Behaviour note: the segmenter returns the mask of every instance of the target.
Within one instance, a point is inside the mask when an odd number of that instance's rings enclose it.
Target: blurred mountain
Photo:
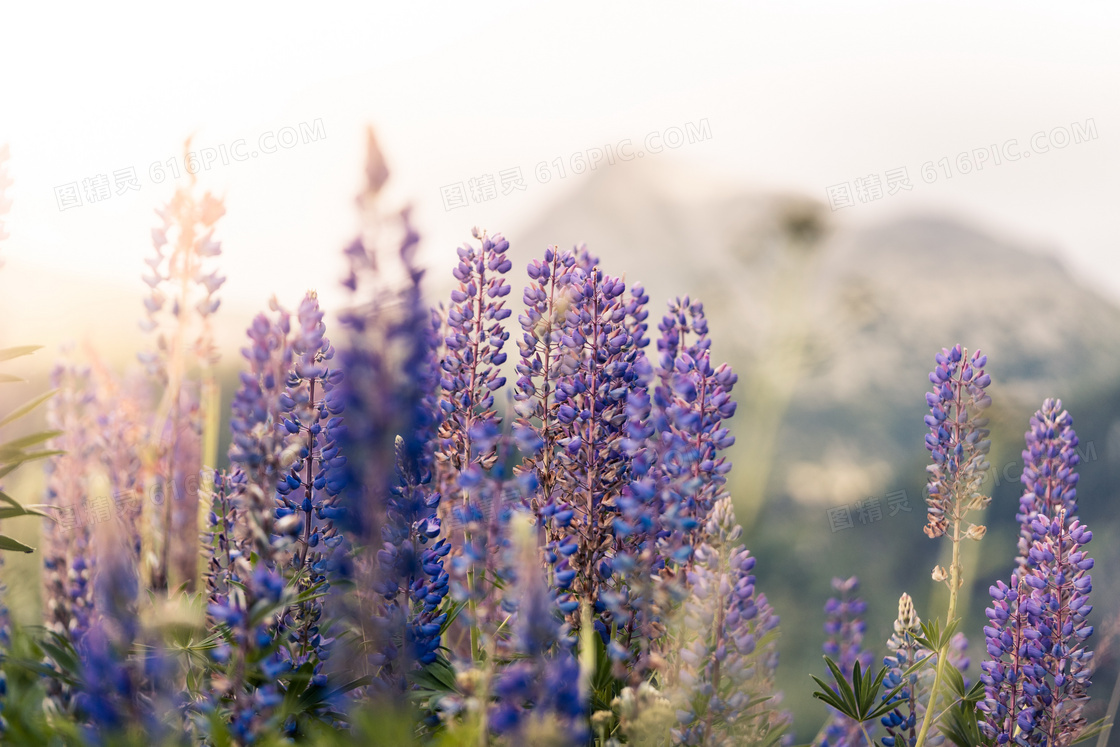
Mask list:
[[[1120,307],[1077,282],[1056,257],[947,216],[915,215],[868,227],[851,227],[835,222],[825,206],[802,196],[763,192],[686,169],[668,160],[649,159],[599,170],[526,230],[510,236],[516,268],[549,245],[585,241],[609,271],[643,281],[651,297],[651,338],[668,297],[686,294],[704,300],[711,327],[714,357],[730,362],[742,375],[738,394],[746,419],[759,404],[749,398],[789,399],[781,408],[770,492],[787,493],[805,503],[834,504],[882,493],[897,482],[899,467],[924,458],[922,412],[934,353],[957,342],[989,353],[993,399],[1016,411],[1032,412],[1045,396],[1066,396],[1110,387],[1120,369]],[[735,418],[742,434],[744,417]]]

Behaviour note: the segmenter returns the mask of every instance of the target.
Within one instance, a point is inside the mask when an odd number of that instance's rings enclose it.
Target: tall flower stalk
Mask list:
[[[638,301],[624,297],[625,283],[594,266],[588,271],[578,269],[571,287],[571,305],[565,315],[566,328],[561,336],[562,351],[560,377],[556,387],[557,413],[562,435],[557,443],[561,490],[554,509],[570,518],[561,545],[574,549],[565,560],[567,568],[556,575],[568,583],[578,599],[602,612],[601,590],[610,587],[613,572],[614,520],[618,510],[618,501],[629,481],[628,462],[624,448],[627,397],[639,380],[638,362],[643,356],[626,321]],[[606,638],[606,622],[599,618],[595,625]]]
[[[459,261],[453,272],[459,286],[452,291],[447,316],[449,332],[443,343],[446,351],[441,363],[441,408],[443,419],[437,438],[436,462],[439,488],[444,495],[455,496],[463,530],[462,548],[470,548],[474,540],[472,528],[481,513],[474,490],[483,483],[482,472],[493,467],[498,458],[494,439],[478,437],[496,431],[499,416],[494,408],[495,393],[507,383],[499,368],[508,359],[503,349],[509,335],[502,323],[512,312],[504,306],[511,287],[503,278],[513,264],[505,255],[510,245],[499,233],[492,237],[476,228],[472,234],[480,245],[465,244],[458,249]],[[486,581],[477,574],[477,558],[468,558],[466,576],[468,604],[471,620],[476,618],[478,595]],[[471,657],[477,661],[482,655],[478,626],[471,625]]]
[[[831,584],[837,596],[829,598],[825,606],[826,620],[824,627],[826,638],[823,648],[825,654],[834,660],[845,678],[851,678],[855,666],[858,662],[862,671],[866,671],[872,662],[871,652],[862,648],[862,641],[867,628],[863,616],[866,612],[866,602],[855,595],[859,587],[859,578],[851,577],[847,579],[833,578]],[[820,747],[854,747],[865,740],[865,732],[861,724],[835,711],[824,727],[824,739]]]
[[[685,604],[685,634],[679,654],[680,668],[676,675],[685,700],[678,708],[679,728],[674,730],[674,739],[685,745],[732,745],[772,743],[773,735],[788,726],[787,719],[760,700],[770,694],[776,661],[772,646],[779,620],[762,596],[755,592],[754,559],[746,549],[736,545],[742,530],[735,522],[730,497],[718,500],[706,525],[706,542],[697,548],[696,559],[687,576],[691,595]]]
[[[727,364],[712,366],[707,324],[702,304],[685,298],[669,302],[670,313],[661,322],[662,335],[658,342],[661,357],[657,372],[660,383],[653,394],[654,418],[662,450],[662,472],[672,485],[664,512],[672,518],[671,535],[663,541],[666,557],[680,564],[689,562],[693,547],[703,541],[708,517],[714,505],[725,495],[726,475],[732,466],[721,453],[735,443],[724,422],[735,414],[737,406],[730,393],[738,378]]]
[[[566,312],[571,303],[571,284],[576,260],[571,252],[549,246],[542,260],[533,260],[528,267],[529,285],[524,289],[523,300],[526,311],[518,318],[524,334],[518,344],[520,355],[514,397],[518,417],[515,430],[524,459],[523,469],[532,469],[540,486],[530,501],[530,507],[539,517],[543,508],[553,503],[557,486],[556,451],[561,432],[558,412],[560,403],[554,394],[561,367],[561,337],[566,326]],[[559,537],[548,521],[542,521],[547,542],[553,541]]]
[[[929,670],[907,674],[907,670],[930,655],[929,651],[916,641],[922,634],[920,619],[909,595],[904,593],[899,600],[898,615],[893,625],[893,632],[887,644],[891,654],[884,659],[884,665],[890,668],[883,685],[890,690],[902,686],[895,700],[898,706],[880,720],[888,735],[881,740],[885,747],[909,747],[914,744],[917,735],[918,721],[925,709],[921,692],[923,675]]]
[[[934,581],[945,581],[950,589],[946,625],[951,625],[955,619],[959,589],[964,585],[961,577],[960,544],[965,539],[980,540],[987,528],[967,521],[968,512],[985,509],[991,499],[979,491],[985,475],[990,466],[986,458],[990,448],[988,419],[980,414],[992,403],[985,391],[992,379],[984,370],[987,359],[978,349],[970,358],[967,350],[957,345],[950,349],[944,349],[936,357],[936,366],[929,376],[933,389],[925,396],[931,412],[924,419],[930,430],[925,440],[933,462],[928,467],[928,521],[924,531],[932,539],[948,533],[952,544],[952,559],[948,571],[938,565],[933,572]],[[948,660],[948,642],[937,653],[937,666],[929,701],[917,738],[916,747],[926,744],[936,709]]]
[[[152,255],[145,261],[150,271],[142,278],[149,287],[141,329],[156,334],[156,351],[141,356],[157,383],[163,387],[162,399],[154,415],[152,469],[154,488],[162,493],[163,501],[145,503],[144,574],[154,589],[167,590],[184,583],[192,589],[199,570],[196,542],[201,517],[198,483],[203,464],[215,467],[216,453],[203,453],[204,447],[216,444],[215,439],[204,439],[204,429],[215,421],[209,410],[217,405],[213,368],[218,359],[210,321],[220,304],[217,292],[224,282],[212,259],[221,253],[220,243],[213,238],[216,223],[226,211],[220,199],[207,192],[196,198],[194,174],[187,183],[177,189],[168,204],[158,212],[162,224],[152,230]]]
[[[1093,535],[1076,517],[1077,439],[1070,415],[1062,409],[1060,400],[1047,399],[1031,419],[1024,453],[1023,494],[1020,500],[1020,552],[1009,586],[1000,582],[990,590],[994,602],[987,615],[992,622],[985,628],[991,660],[982,663],[986,700],[979,706],[985,715],[983,731],[999,740],[1062,747],[1080,740],[1088,725],[1083,714],[1093,663],[1093,654],[1084,644],[1094,631],[1085,619],[1093,608],[1088,602],[1093,585],[1089,572],[1095,564],[1084,549]]]
[[[412,225],[409,209],[387,214],[380,209],[381,191],[389,172],[371,131],[368,142],[366,192],[358,199],[363,208],[363,233],[344,250],[350,269],[342,284],[353,292],[351,305],[338,317],[347,335],[339,353],[346,376],[341,384],[348,421],[337,439],[348,461],[343,468],[346,511],[341,520],[345,535],[359,551],[353,562],[357,594],[332,599],[332,605],[354,628],[361,647],[352,657],[355,673],[376,675],[380,695],[396,701],[409,687],[407,675],[419,665],[433,661],[442,642],[443,604],[450,580],[443,563],[450,549],[440,511],[451,500],[442,500],[433,458],[436,430],[443,419],[439,401],[441,320],[424,302],[422,283],[424,272],[416,262],[420,236]]]
[[[262,313],[255,317],[247,331],[249,344],[240,351],[249,365],[240,375],[240,385],[231,404],[231,441],[229,457],[232,466],[240,473],[241,479],[234,481],[242,521],[237,525],[241,538],[266,565],[275,566],[278,545],[274,530],[277,488],[294,456],[289,432],[280,426],[283,409],[281,402],[292,366],[292,340],[290,315],[273,300],[274,318]]]
[[[1040,730],[1045,736],[1047,746],[1062,747],[1074,743],[1088,724],[1083,712],[1093,666],[1093,654],[1084,643],[1095,630],[1085,621],[1093,606],[1088,604],[1093,582],[1088,572],[1095,564],[1083,548],[1092,540],[1092,533],[1076,519],[1068,522],[1064,510],[1060,509],[1050,523],[1037,518],[1032,525],[1036,539],[1028,557],[1036,569],[1023,578],[1027,585],[1034,589],[1041,602],[1040,624],[1041,644],[1044,653],[1042,664],[1048,677],[1048,691],[1036,694]]]
[[[326,329],[316,293],[308,292],[297,311],[298,325],[292,345],[294,364],[287,377],[287,387],[280,397],[281,421],[274,426],[287,432],[295,449],[295,457],[284,479],[277,482],[276,517],[293,525],[294,545],[289,563],[299,593],[329,590],[331,557],[343,540],[334,523],[344,509],[337,500],[345,482],[343,470],[347,458],[340,453],[335,434],[342,426],[343,397],[339,386],[343,378],[342,369],[327,367],[334,356],[334,349],[325,333]],[[318,599],[310,599],[288,610],[281,624],[293,631],[293,639],[287,650],[294,669],[310,661],[317,673],[327,653],[323,648],[326,630],[320,627],[323,603]]]
[[[1025,739],[1035,731],[1038,718],[1035,696],[1045,690],[1044,652],[1040,642],[1039,626],[1042,609],[1038,599],[1031,594],[1031,587],[1023,580],[1012,576],[1010,585],[1000,581],[988,590],[994,603],[985,611],[990,623],[984,629],[989,660],[981,663],[982,679],[985,685],[985,700],[977,706],[985,715],[980,727],[985,734],[1000,743],[1038,744]]]
[[[1076,487],[1079,477],[1076,469],[1081,459],[1076,450],[1079,443],[1070,414],[1064,410],[1060,399],[1046,399],[1041,408],[1030,418],[1030,426],[1025,436],[1026,447],[1022,453],[1024,468],[1020,479],[1024,487],[1016,517],[1020,524],[1019,555],[1016,559],[1017,574],[1021,575],[1032,566],[1029,553],[1035,539],[1032,525],[1035,519],[1052,520],[1061,510],[1070,521],[1077,515]]]

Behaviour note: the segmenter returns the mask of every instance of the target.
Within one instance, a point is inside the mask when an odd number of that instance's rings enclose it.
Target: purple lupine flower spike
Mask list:
[[[732,466],[719,453],[733,445],[734,439],[722,422],[735,414],[736,404],[730,395],[738,376],[725,364],[713,368],[710,358],[707,326],[702,304],[685,299],[670,304],[671,314],[661,323],[662,337],[658,344],[662,354],[658,371],[660,383],[655,390],[654,405],[658,411],[654,416],[663,449],[662,471],[676,484],[670,495],[674,498],[664,510],[676,526],[669,527],[675,535],[664,544],[671,545],[665,554],[679,563],[686,562],[692,546],[700,541],[708,514],[717,500],[725,494],[726,474]],[[686,345],[690,331],[697,339]]]
[[[339,495],[345,484],[343,474],[346,457],[340,454],[335,434],[342,426],[343,399],[339,388],[344,372],[326,365],[334,358],[334,349],[327,336],[316,293],[308,292],[297,311],[298,324],[292,344],[294,364],[287,378],[287,388],[280,397],[281,421],[276,427],[290,434],[290,443],[298,450],[286,477],[277,484],[277,524],[291,526],[296,543],[291,562],[294,572],[299,575],[301,590],[327,591],[330,587],[329,570],[334,550],[344,541],[334,522],[340,513]],[[329,655],[329,639],[320,625],[323,610],[321,598],[315,598],[290,609],[281,624],[295,633],[289,651],[293,668],[314,660],[317,676],[323,662]]]
[[[881,723],[889,735],[880,739],[885,747],[911,747],[916,743],[917,729],[928,700],[928,684],[918,672],[906,676],[906,671],[915,664],[931,655],[929,651],[916,642],[916,638],[922,635],[920,619],[908,594],[902,594],[899,601],[899,612],[894,624],[894,630],[887,644],[891,654],[884,658],[883,663],[889,669],[883,684],[888,692],[903,684],[903,688],[895,698],[896,708],[881,718]],[[943,737],[931,737],[928,744],[942,743]]]
[[[1076,508],[1077,437],[1072,427],[1072,419],[1057,400],[1047,400],[1033,418],[1026,439],[1023,495],[1018,516],[1021,523],[1020,554],[1009,586],[1001,582],[990,589],[994,602],[987,615],[992,622],[985,630],[990,658],[981,665],[987,698],[978,706],[985,712],[984,732],[998,740],[1024,744],[1067,745],[1077,742],[1088,725],[1083,713],[1094,657],[1084,644],[1094,630],[1085,620],[1093,607],[1088,603],[1093,562],[1084,549],[1093,535],[1072,513]]]
[[[702,303],[691,300],[688,296],[669,301],[669,314],[664,317],[658,327],[661,334],[657,346],[662,361],[661,369],[667,372],[672,371],[674,360],[683,353],[697,359],[710,348],[711,341],[708,337],[708,327]]]
[[[931,452],[933,464],[928,467],[928,523],[924,530],[929,537],[935,538],[945,533],[955,514],[959,520],[969,508],[980,508],[990,500],[978,495],[978,488],[989,466],[986,457],[990,448],[988,419],[979,415],[992,403],[985,391],[991,381],[990,376],[983,371],[988,359],[977,350],[969,359],[967,350],[958,345],[936,355],[937,366],[929,376],[934,390],[925,396],[931,412],[924,419],[931,432],[925,438],[927,449]],[[978,540],[985,529],[972,524],[964,534]]]
[[[229,475],[215,471],[213,490],[208,518],[209,526],[208,533],[204,537],[204,546],[209,556],[205,577],[208,603],[208,607],[219,607],[228,604],[232,584],[240,580],[237,574],[235,561],[244,556],[243,543],[235,528],[243,523],[242,513],[235,504],[234,496],[243,492],[244,474],[239,471]]]
[[[518,344],[521,360],[516,370],[518,374],[514,397],[518,419],[514,427],[514,435],[524,456],[524,469],[533,469],[540,488],[530,499],[530,508],[537,513],[552,501],[558,478],[555,453],[562,430],[558,415],[560,403],[554,395],[562,361],[561,336],[565,327],[566,311],[571,302],[570,285],[576,258],[569,252],[549,246],[542,260],[534,260],[528,267],[530,282],[524,291],[525,312],[519,319],[524,334]],[[549,522],[542,521],[549,543],[559,538]]]
[[[745,548],[737,545],[742,529],[735,521],[731,500],[727,496],[717,502],[707,523],[707,541],[696,549],[696,561],[688,571],[689,598],[685,603],[685,633],[679,657],[682,663],[677,676],[684,691],[677,713],[678,727],[673,730],[674,741],[686,745],[719,745],[752,744],[788,725],[787,717],[768,706],[756,707],[756,701],[771,695],[776,656],[773,640],[779,620],[765,600],[755,592],[754,559]]]
[[[560,563],[567,566],[555,575],[562,588],[570,588],[581,598],[598,605],[600,590],[613,575],[609,552],[618,499],[628,482],[623,444],[627,396],[638,382],[637,362],[642,356],[625,324],[628,304],[623,295],[625,284],[594,267],[588,274],[578,269],[572,284],[571,305],[565,315],[565,328],[560,338],[563,349],[560,377],[556,387],[557,411],[563,435],[557,443],[563,497],[554,501],[555,519],[563,516],[565,537],[578,536],[574,551]],[[566,551],[573,543],[561,540]]]
[[[830,598],[825,605],[826,619],[824,629],[827,637],[823,647],[824,653],[834,660],[845,677],[850,678],[858,661],[862,671],[867,671],[872,661],[871,652],[863,649],[861,644],[867,626],[862,616],[866,613],[866,603],[860,598],[854,596],[859,587],[859,578],[851,577],[847,579],[834,578],[831,583],[838,596]],[[859,724],[838,712],[834,712],[826,728],[824,745],[828,747],[853,747],[864,742]]]
[[[284,476],[281,464],[289,435],[277,429],[282,411],[280,400],[291,368],[292,354],[290,315],[273,301],[274,319],[263,313],[256,316],[247,331],[250,344],[240,351],[248,363],[248,369],[240,374],[240,386],[231,403],[231,443],[229,454],[231,464],[240,470],[244,479],[238,482],[240,503],[243,509],[241,527],[251,548],[265,564],[275,564],[277,550],[273,527],[275,520],[275,496],[278,483]]]
[[[341,352],[347,424],[337,439],[348,460],[342,472],[346,505],[342,521],[347,535],[368,550],[355,559],[355,580],[359,585],[356,604],[337,598],[332,601],[369,634],[366,652],[352,658],[353,675],[376,673],[381,694],[391,698],[408,688],[407,672],[420,660],[429,661],[441,643],[439,609],[450,582],[442,561],[450,549],[439,513],[442,499],[433,474],[432,446],[441,415],[438,401],[441,317],[425,305],[421,285],[423,271],[415,263],[419,239],[407,209],[399,212],[399,222],[383,221],[399,229],[400,243],[396,256],[379,256],[378,247],[363,238],[355,241],[345,250],[351,266],[346,285],[356,292],[353,306],[339,316],[348,336]],[[389,285],[379,272],[396,258],[403,282]],[[378,176],[365,197],[374,197],[384,179]],[[371,139],[370,162],[383,163]],[[370,592],[374,594],[372,616],[366,603]]]
[[[513,265],[506,255],[510,244],[499,233],[492,237],[476,228],[472,233],[479,246],[467,243],[458,249],[459,261],[453,272],[459,287],[452,291],[446,318],[449,335],[445,338],[440,380],[442,421],[437,438],[436,461],[437,487],[442,495],[457,497],[452,506],[452,577],[462,580],[457,596],[468,601],[467,618],[476,624],[477,604],[487,596],[484,570],[488,563],[488,511],[496,506],[494,486],[486,474],[499,460],[499,418],[494,407],[495,395],[507,382],[499,373],[508,356],[502,349],[509,336],[503,324],[512,312],[504,306],[511,287],[504,277]],[[477,635],[472,640],[472,656],[479,655]]]
[[[1038,628],[1043,666],[1048,676],[1049,689],[1035,694],[1039,731],[1044,734],[1048,745],[1066,745],[1075,743],[1087,724],[1083,709],[1088,700],[1087,692],[1093,667],[1093,653],[1084,646],[1094,629],[1085,621],[1092,608],[1088,597],[1092,590],[1090,571],[1094,564],[1083,548],[1092,540],[1092,533],[1076,519],[1068,520],[1064,508],[1058,508],[1054,517],[1048,521],[1039,516],[1032,524],[1035,539],[1028,555],[1030,570],[1023,577],[1024,583],[1031,588],[1041,607]]]
[[[77,647],[81,668],[74,704],[87,739],[92,744],[115,744],[126,729],[140,727],[147,736],[157,742],[170,733],[164,719],[179,708],[178,698],[172,693],[176,667],[164,653],[160,644],[143,628],[138,615],[139,579],[130,547],[104,531],[96,540],[96,572],[93,584],[95,619]]]
[[[467,243],[458,249],[459,261],[453,273],[460,286],[452,292],[447,317],[449,333],[444,342],[446,352],[441,363],[442,375],[440,382],[442,393],[440,404],[444,419],[439,433],[440,447],[436,455],[440,464],[448,466],[453,474],[460,474],[475,464],[487,470],[497,458],[492,450],[478,453],[471,447],[471,432],[480,424],[498,420],[494,405],[495,392],[506,384],[499,368],[508,358],[502,347],[509,336],[502,323],[512,312],[504,306],[511,287],[503,278],[512,265],[505,255],[510,245],[499,233],[491,237],[475,228],[473,235],[480,243],[479,248]],[[451,493],[444,485],[445,480],[440,481],[444,493]]]
[[[518,743],[535,743],[534,736],[551,744],[580,745],[587,742],[587,703],[580,691],[578,662],[569,646],[565,645],[566,631],[554,592],[548,585],[539,564],[535,531],[523,511],[514,523],[516,541],[506,547],[506,565],[515,569],[510,598],[514,612],[512,649],[517,655],[517,660],[502,670],[493,687],[496,702],[491,706],[488,720],[492,731]]]
[[[1042,609],[1026,581],[1013,577],[1010,586],[1000,581],[989,589],[993,602],[986,612],[989,622],[984,629],[988,653],[991,659],[981,664],[981,680],[985,686],[985,699],[977,705],[983,716],[980,727],[986,735],[1000,743],[1031,744],[1027,740],[1037,725],[1038,710],[1034,699],[1048,690],[1040,630]]]
[[[1031,567],[1028,555],[1035,538],[1032,525],[1037,517],[1045,520],[1054,518],[1059,510],[1064,511],[1068,522],[1077,514],[1076,487],[1079,476],[1075,469],[1081,460],[1076,450],[1079,442],[1072,425],[1074,420],[1062,407],[1061,400],[1046,399],[1041,408],[1031,417],[1029,429],[1026,434],[1026,449],[1022,452],[1024,467],[1021,477],[1024,489],[1016,519],[1020,522],[1019,555],[1016,560],[1019,575]]]

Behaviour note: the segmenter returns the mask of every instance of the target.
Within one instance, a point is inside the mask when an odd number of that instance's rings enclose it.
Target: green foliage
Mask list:
[[[821,700],[854,721],[864,723],[880,717],[892,710],[895,706],[892,700],[902,689],[901,685],[888,693],[883,701],[879,702],[879,693],[882,687],[882,683],[888,671],[887,667],[882,667],[874,678],[865,677],[858,660],[854,666],[852,678],[850,683],[833,660],[826,655],[824,658],[837,683],[837,687],[834,691],[827,683],[814,675],[810,675],[822,690],[813,692],[813,697]]]
[[[978,726],[978,712],[976,706],[984,697],[984,683],[978,682],[966,689],[962,674],[954,667],[946,667],[946,676],[951,692],[954,696],[954,702],[945,712],[938,724],[942,734],[957,747],[986,747],[995,743],[983,735]]]
[[[960,618],[954,618],[942,631],[940,620],[936,619],[921,623],[922,635],[916,636],[914,640],[920,645],[930,651],[939,652],[947,650],[960,624]]]
[[[59,434],[58,430],[35,433],[0,444],[0,480],[25,463],[57,454],[62,452],[35,448]],[[9,496],[0,491],[0,519],[29,515],[46,516],[34,506],[24,507]],[[55,391],[51,390],[18,407],[0,420],[0,427],[8,425],[30,413],[54,395]],[[0,349],[0,362],[27,355],[37,350],[40,346],[23,346]],[[0,551],[33,552],[33,548],[0,533]],[[0,383],[10,383],[23,381],[17,377],[5,374],[0,376]]]

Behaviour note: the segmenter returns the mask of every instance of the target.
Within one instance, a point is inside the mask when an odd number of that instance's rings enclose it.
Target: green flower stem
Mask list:
[[[952,539],[953,545],[953,556],[950,568],[950,595],[946,623],[946,627],[952,624],[955,615],[959,588],[961,584],[960,549],[960,534],[961,518],[959,508],[954,510]],[[938,658],[934,682],[931,690],[929,702],[925,712],[915,747],[923,747],[933,720],[932,718],[940,692],[948,655],[949,639],[946,639],[937,652]],[[959,501],[955,501],[954,505],[959,507]]]

